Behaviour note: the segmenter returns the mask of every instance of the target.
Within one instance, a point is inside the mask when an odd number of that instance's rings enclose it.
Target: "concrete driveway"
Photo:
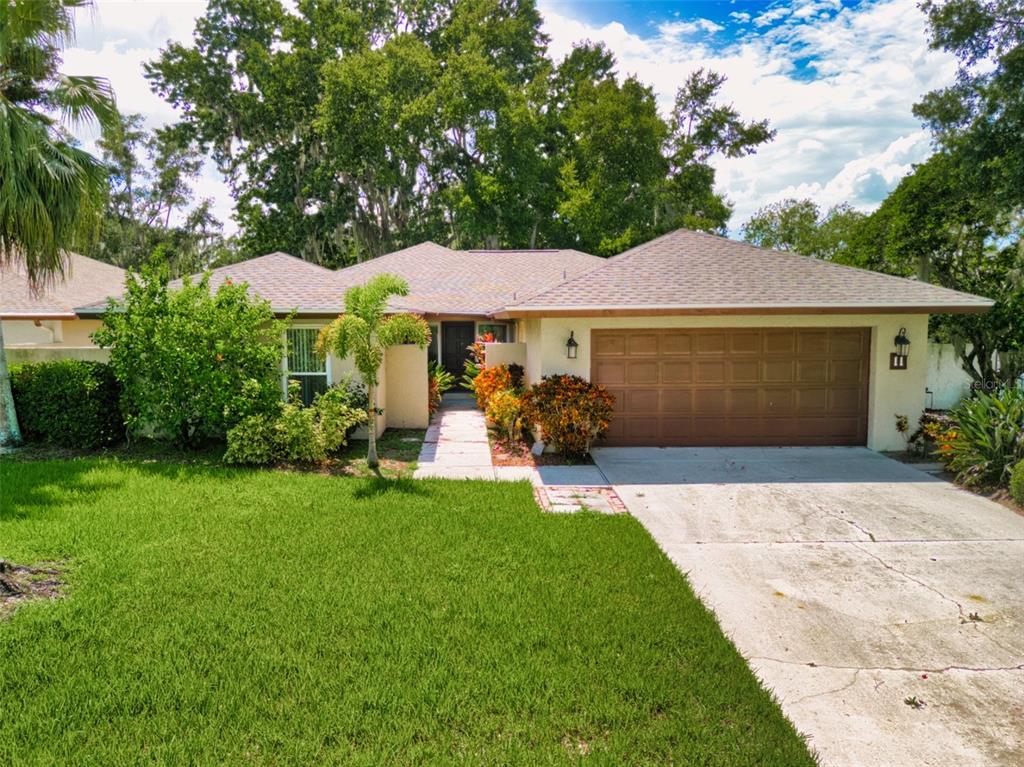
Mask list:
[[[861,448],[602,448],[594,451],[594,460],[626,504],[683,572],[767,687],[775,691],[785,711],[826,765],[1024,765],[1024,517],[920,471]]]

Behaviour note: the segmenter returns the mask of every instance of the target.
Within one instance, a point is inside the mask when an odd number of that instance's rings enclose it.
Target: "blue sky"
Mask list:
[[[809,197],[824,207],[846,202],[866,211],[872,209],[910,168],[932,152],[928,135],[910,109],[926,91],[952,82],[956,64],[947,55],[928,49],[924,19],[914,0],[819,0],[644,2],[538,0],[552,55],[558,60],[581,40],[602,41],[616,54],[620,75],[633,74],[653,87],[662,110],[669,110],[677,87],[692,70],[703,65],[728,76],[722,95],[747,118],[768,118],[779,134],[753,157],[717,162],[719,188],[734,205],[733,232],[760,206],[789,197]],[[167,39],[187,40],[206,3],[202,0],[97,0],[95,11],[80,16],[77,43],[65,55],[67,71],[108,76],[114,87],[123,111],[142,113],[153,127],[175,119],[171,108],[150,92],[142,74],[142,63],[155,57]],[[205,169],[198,193],[215,200],[215,211],[230,227],[231,200],[214,168]]]

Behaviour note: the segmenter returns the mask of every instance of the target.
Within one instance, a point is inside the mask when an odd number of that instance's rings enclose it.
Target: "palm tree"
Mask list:
[[[367,465],[376,471],[379,464],[376,447],[376,416],[381,412],[377,403],[377,388],[379,384],[379,372],[387,347],[399,344],[414,343],[423,348],[431,341],[429,325],[418,315],[406,313],[386,314],[389,299],[393,296],[404,296],[408,294],[407,282],[394,275],[381,274],[368,281],[365,285],[352,287],[345,293],[345,312],[322,330],[317,340],[317,351],[322,356],[332,352],[343,359],[350,355],[368,390],[368,424],[369,440]]]
[[[68,251],[87,245],[97,234],[107,182],[107,170],[96,158],[73,144],[68,125],[96,121],[104,131],[115,125],[116,107],[109,83],[102,78],[64,75],[59,71],[61,49],[74,39],[74,11],[91,6],[91,0],[0,0],[0,269],[19,263],[25,268],[31,284],[40,289],[65,274]],[[21,441],[0,325],[0,444]]]

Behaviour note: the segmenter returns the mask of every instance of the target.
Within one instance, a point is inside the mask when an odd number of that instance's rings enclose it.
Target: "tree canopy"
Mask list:
[[[559,63],[549,58],[537,8],[531,0],[455,0],[402,2],[301,0],[293,6],[277,0],[211,0],[190,44],[171,44],[146,70],[153,87],[184,113],[180,128],[210,151],[232,186],[242,249],[250,255],[281,249],[330,266],[366,259],[428,238],[458,247],[574,247],[607,255],[680,225],[723,232],[731,211],[727,200],[714,189],[713,157],[747,155],[774,135],[765,121],[745,122],[733,107],[717,101],[724,77],[699,69],[683,83],[671,116],[659,114],[652,89],[634,78],[618,76],[612,55],[600,45],[582,44]]]

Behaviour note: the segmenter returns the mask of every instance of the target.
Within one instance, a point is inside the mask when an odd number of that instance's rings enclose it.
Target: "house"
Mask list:
[[[316,333],[341,310],[345,290],[381,273],[395,273],[409,282],[410,295],[394,300],[391,310],[421,313],[434,331],[430,348],[394,347],[386,356],[379,395],[384,414],[376,426],[423,427],[427,422],[427,365],[432,359],[459,374],[470,343],[486,331],[496,338],[486,349],[488,364],[518,362],[531,383],[548,374],[574,373],[606,386],[616,396],[615,417],[606,442],[619,445],[864,445],[877,450],[902,449],[904,442],[896,427],[897,414],[915,420],[926,405],[929,369],[928,318],[930,313],[988,311],[993,301],[919,282],[756,247],[705,233],[677,230],[607,260],[572,250],[454,250],[428,242],[334,272],[278,252],[214,270],[212,279],[245,282],[281,315],[294,315],[281,379],[299,378],[307,399],[353,370],[350,360],[318,360],[311,352]],[[76,308],[80,319],[96,319],[103,311],[103,302]],[[896,338],[910,343],[908,355],[900,356]]]
[[[25,270],[17,263],[0,270],[0,318],[9,364],[64,358],[91,360],[106,360],[109,356],[107,351],[96,347],[90,336],[101,324],[98,317],[79,317],[76,307],[99,302],[104,305],[107,297],[121,295],[125,285],[125,271],[115,266],[76,254],[69,254],[67,272],[59,279],[37,291],[31,288]]]

